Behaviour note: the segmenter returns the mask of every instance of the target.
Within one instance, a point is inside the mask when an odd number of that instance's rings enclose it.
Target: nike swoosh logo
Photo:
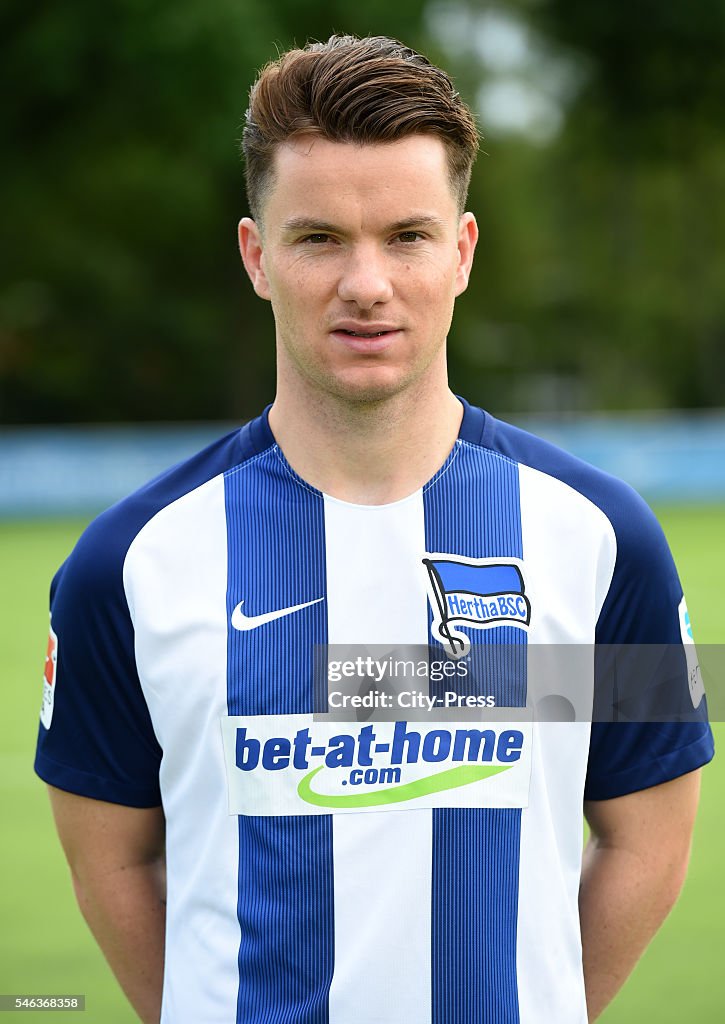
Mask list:
[[[234,628],[240,631],[247,631],[255,629],[260,626],[320,602],[325,598],[320,598],[308,602],[254,616],[247,616],[242,611],[243,600],[238,604],[231,615],[231,623]]]

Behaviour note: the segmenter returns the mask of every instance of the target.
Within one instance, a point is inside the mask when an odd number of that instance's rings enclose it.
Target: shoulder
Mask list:
[[[52,599],[60,586],[65,590],[79,590],[78,597],[90,589],[95,596],[109,595],[121,585],[123,566],[127,553],[134,540],[149,522],[164,509],[257,454],[250,424],[220,438],[190,458],[172,467],[105,511],[92,521],[80,537],[73,551],[56,575],[51,590]]]
[[[73,793],[140,808],[159,804],[158,773],[161,753],[137,668],[137,635],[123,577],[129,551],[147,526],[182,499],[202,492],[207,485],[255,454],[248,426],[225,436],[196,455],[164,473],[103,513],[88,526],[51,585],[51,637],[54,647],[54,673],[46,681],[35,768],[44,780]]]
[[[600,617],[599,641],[621,643],[632,619],[627,610],[637,608],[637,639],[641,642],[660,642],[676,639],[677,607],[682,597],[680,584],[665,536],[654,514],[642,497],[627,483],[593,466],[535,435],[477,410],[472,419],[466,412],[472,427],[468,440],[498,453],[514,462],[525,472],[536,474],[552,484],[536,488],[537,496],[555,506],[563,487],[580,495],[591,508],[596,509],[610,530],[614,545],[614,564],[607,598]],[[643,608],[660,609],[657,615],[643,615]],[[667,608],[668,625],[663,630],[662,609]],[[545,510],[540,506],[535,513],[543,516]]]
[[[478,423],[478,443],[510,459],[520,465],[542,474],[577,492],[599,509],[611,523],[619,541],[627,541],[635,531],[653,529],[656,534],[661,533],[654,515],[640,495],[626,482],[588,463],[555,445],[527,431],[500,420],[486,413],[482,415]]]

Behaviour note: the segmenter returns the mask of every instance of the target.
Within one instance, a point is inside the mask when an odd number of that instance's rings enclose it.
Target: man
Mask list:
[[[433,665],[471,668],[458,707],[490,701],[514,710],[527,702],[526,652],[537,645],[675,645],[678,670],[665,686],[687,696],[684,598],[663,537],[647,508],[626,486],[455,398],[447,386],[445,343],[456,297],[467,287],[477,236],[476,221],[463,207],[478,140],[472,117],[444,73],[391,39],[337,37],[287,54],[263,70],[251,95],[244,140],[251,218],[238,227],[242,259],[257,294],[273,304],[279,380],[274,404],[256,419],[108,511],[90,526],[53,583],[51,644],[56,664],[46,684],[36,767],[47,782],[82,911],[141,1020],[193,1024],[369,1024],[579,1024],[594,1019],[617,991],[676,898],[683,881],[698,793],[698,770],[713,754],[703,697],[694,690],[685,724],[511,723],[475,729],[441,710],[453,682],[434,683]],[[421,646],[430,660],[430,718],[329,722],[334,694],[321,688],[315,658],[328,645]],[[592,836],[581,864],[582,800]],[[592,659],[578,683],[591,700]]]

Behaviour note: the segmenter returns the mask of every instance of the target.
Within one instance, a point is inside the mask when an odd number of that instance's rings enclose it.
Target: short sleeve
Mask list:
[[[618,542],[614,575],[597,623],[595,669],[595,709],[584,799],[609,799],[665,782],[702,766],[713,757],[714,748],[686,604],[674,562],[663,533],[651,510],[633,491],[623,485],[609,512]]]
[[[134,633],[123,587],[122,572],[126,546],[112,512],[100,517],[91,525],[54,578],[51,588],[51,629],[35,765],[37,775],[54,786],[84,796],[135,807],[150,807],[160,805],[159,770],[161,755],[137,672],[134,655]]]

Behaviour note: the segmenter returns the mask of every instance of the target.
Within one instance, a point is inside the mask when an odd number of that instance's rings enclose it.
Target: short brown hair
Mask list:
[[[425,133],[438,136],[446,147],[450,180],[461,213],[464,209],[479,137],[473,114],[460,97],[448,75],[422,55],[395,40],[381,36],[359,38],[348,35],[334,35],[325,43],[308,43],[304,49],[292,49],[262,68],[251,90],[242,141],[245,160],[248,201],[253,218],[260,219],[263,202],[272,185],[274,152],[279,144],[295,136],[314,133],[332,141],[366,144],[392,142],[413,134]]]

